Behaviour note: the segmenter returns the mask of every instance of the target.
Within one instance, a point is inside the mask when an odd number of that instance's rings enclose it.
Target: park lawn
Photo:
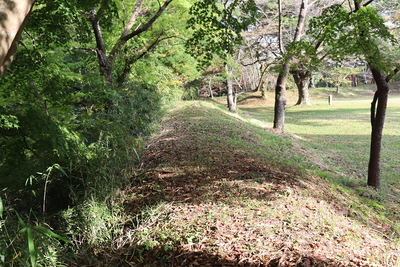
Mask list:
[[[369,156],[371,127],[370,122],[370,104],[372,100],[372,94],[368,91],[358,91],[360,95],[349,94],[350,88],[340,97],[333,97],[333,103],[329,106],[327,98],[318,93],[311,106],[294,106],[295,98],[293,92],[289,92],[289,103],[286,110],[285,133],[291,136],[299,146],[306,150],[309,155],[310,163],[320,170],[329,173],[333,180],[345,187],[387,205],[386,211],[399,210],[400,188],[399,174],[400,170],[400,156],[398,152],[400,148],[400,96],[396,94],[390,96],[388,106],[382,144],[381,165],[381,176],[382,184],[379,192],[366,187],[367,172]],[[273,120],[273,102],[258,100],[239,106],[242,114],[260,125],[272,128]]]

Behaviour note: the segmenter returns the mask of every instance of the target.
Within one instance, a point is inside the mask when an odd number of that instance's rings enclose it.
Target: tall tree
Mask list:
[[[278,75],[275,91],[274,121],[273,128],[281,132],[284,132],[285,113],[286,103],[286,87],[287,77],[289,73],[290,69],[290,64],[288,55],[285,55],[285,58],[282,64],[282,66]],[[308,3],[308,0],[302,0],[298,17],[297,25],[293,39],[293,42],[299,42],[302,34],[305,21]],[[279,45],[282,56],[286,53],[286,50],[283,43],[282,34],[282,15],[281,0],[278,0],[279,8]]]
[[[226,73],[227,79],[226,77],[227,89],[227,98],[228,108],[230,112],[236,112],[236,101],[237,97],[234,91],[233,84],[233,67],[227,64],[225,64]]]
[[[138,17],[146,11],[153,12],[150,10],[145,10],[144,4],[144,0],[137,0],[131,12],[129,19],[125,22],[125,26],[122,30],[118,39],[114,43],[109,53],[103,37],[98,14],[110,4],[103,1],[98,5],[87,6],[86,16],[91,24],[96,43],[96,48],[95,48],[98,58],[99,69],[101,74],[105,79],[108,85],[113,84],[113,68],[117,57],[122,51],[128,41],[138,36],[149,29],[166,10],[173,0],[165,0],[162,4],[158,1],[159,7],[144,21],[138,21]],[[121,84],[132,67],[134,57],[131,54],[130,58],[125,61],[124,70],[118,80]],[[151,49],[163,39],[161,35],[157,37],[150,43],[145,45],[144,50],[147,51]]]
[[[309,85],[313,70],[314,70],[320,65],[322,61],[327,55],[324,53],[318,53],[318,52],[323,44],[323,42],[311,40],[308,38],[303,38],[303,40],[298,43],[292,43],[293,54],[295,54],[294,61],[291,67],[290,72],[292,75],[296,84],[298,91],[298,100],[296,105],[311,105],[311,102],[309,98]],[[307,17],[314,17],[320,15],[323,8],[327,4],[323,1],[314,1],[309,5],[307,13]],[[329,1],[330,6],[333,2],[338,2],[336,1]]]
[[[375,51],[371,55],[369,51],[365,51],[367,61],[375,81],[377,88],[371,106],[371,122],[372,130],[371,135],[370,156],[368,168],[368,177],[367,184],[374,187],[380,187],[380,162],[382,141],[382,137],[386,113],[389,91],[389,87],[388,83],[392,75],[384,75],[383,72],[384,68],[381,61],[382,57],[381,52],[377,47],[371,47]],[[362,17],[366,17],[370,20],[371,26],[382,28],[384,21],[373,10],[369,10],[364,6],[363,1],[354,0],[355,10],[355,14],[359,13]],[[364,29],[365,25],[361,25],[360,20],[357,26],[360,31],[359,34],[359,38],[362,38],[364,42],[369,40],[370,34],[369,30],[374,29]],[[397,72],[400,70],[396,68],[393,72]]]
[[[340,5],[334,5],[326,9],[323,13],[321,17],[317,18],[311,23],[314,36],[330,45],[330,56],[337,60],[341,60],[350,55],[359,57],[362,60],[367,61],[377,86],[377,88],[371,106],[371,126],[372,124],[371,138],[370,157],[368,169],[368,185],[375,187],[380,187],[380,161],[382,137],[387,105],[389,90],[388,82],[392,76],[400,70],[392,60],[384,55],[381,44],[384,41],[396,42],[394,38],[390,33],[381,16],[372,8],[367,6],[374,1],[366,1],[354,0],[354,5],[351,11],[347,11]]]

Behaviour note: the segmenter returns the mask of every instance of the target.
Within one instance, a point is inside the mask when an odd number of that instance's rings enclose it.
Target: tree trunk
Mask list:
[[[289,62],[284,62],[282,65],[282,69],[278,76],[277,83],[275,89],[275,97],[274,120],[274,124],[273,128],[281,132],[284,132],[285,111],[286,103],[286,83],[289,72],[290,67]],[[307,10],[308,0],[302,0],[301,6],[299,12],[297,24],[294,37],[293,42],[297,42],[300,40],[303,30]],[[278,0],[279,16],[279,44],[282,55],[284,52],[282,30],[282,19],[281,0]]]
[[[371,66],[371,71],[376,82],[377,88],[374,98],[373,102],[371,104],[371,122],[372,128],[371,139],[370,156],[368,168],[368,179],[367,184],[374,187],[379,188],[380,186],[380,160],[381,150],[382,136],[386,112],[389,91],[389,87],[387,82],[381,72],[375,68]]]
[[[353,74],[351,75],[352,81],[352,87],[357,87],[358,85],[358,76],[357,74]]]
[[[0,77],[2,76],[7,68],[13,60],[17,51],[18,42],[33,6],[35,0],[22,0],[14,1],[10,0],[8,1],[0,1],[0,59]]]
[[[287,78],[289,71],[289,63],[288,65],[287,63],[283,65],[283,70],[279,73],[276,86],[275,89],[275,97],[274,118],[274,124],[273,128],[281,132],[284,132],[285,111],[286,103],[286,84]]]
[[[99,22],[98,18],[96,17],[97,13],[97,12],[94,8],[89,19],[91,23],[94,34],[96,41],[96,51],[98,58],[99,70],[101,75],[105,78],[107,86],[112,84],[112,66],[107,56],[107,53]]]
[[[261,89],[261,98],[265,100],[267,99],[267,91],[266,93],[267,87],[266,89],[264,85]]]
[[[310,76],[309,83],[309,88],[315,88],[315,81],[314,77]]]
[[[150,28],[160,16],[161,16],[168,6],[173,0],[165,0],[164,4],[160,6],[156,13],[145,23],[140,27],[132,30],[137,17],[142,11],[141,7],[143,0],[138,0],[136,4],[130,18],[118,40],[117,40],[108,56],[101,32],[100,26],[95,9],[92,10],[92,13],[89,19],[92,25],[93,30],[96,41],[96,51],[98,56],[98,60],[100,72],[101,75],[105,77],[107,85],[112,85],[113,78],[112,76],[113,70],[113,66],[118,55],[127,42],[131,39],[150,29]]]
[[[227,96],[227,100],[228,108],[230,112],[236,112],[236,99],[233,87],[232,68],[226,66],[227,74],[227,89],[228,93]]]
[[[298,100],[296,104],[297,105],[311,105],[310,98],[309,100],[309,95],[308,86],[311,75],[311,73],[307,70],[300,70],[298,69],[290,72],[292,73],[295,82],[298,89]]]
[[[213,98],[213,94],[212,83],[213,76],[211,76],[209,80],[208,87],[209,92],[210,96],[210,98]]]

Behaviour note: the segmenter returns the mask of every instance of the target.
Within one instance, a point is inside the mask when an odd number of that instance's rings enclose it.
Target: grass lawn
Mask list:
[[[360,186],[364,184],[366,179],[370,145],[370,134],[371,130],[369,109],[371,100],[353,98],[355,99],[336,100],[332,106],[329,106],[322,101],[315,101],[314,105],[306,107],[290,107],[287,112],[287,118],[286,131],[299,137],[299,143],[305,147],[316,150],[323,161],[329,168],[343,174],[343,177],[348,181],[349,185]],[[390,98],[384,132],[381,160],[382,162],[382,175],[381,175],[383,190],[400,189],[399,175],[400,165],[400,156],[397,152],[400,147],[400,96],[395,96]]]
[[[370,122],[370,104],[372,100],[372,94],[368,91],[359,91],[361,96],[355,95],[344,97],[334,97],[332,106],[328,104],[327,97],[322,98],[321,93],[317,92],[317,99],[312,100],[312,106],[293,106],[294,100],[293,92],[289,92],[289,103],[286,111],[285,132],[293,137],[300,146],[307,148],[312,156],[314,164],[325,170],[338,174],[337,178],[346,186],[355,187],[363,187],[366,183],[367,171],[369,156],[371,127]],[[382,146],[381,163],[382,195],[393,196],[398,199],[400,188],[399,174],[400,168],[400,156],[398,152],[400,148],[400,95],[392,95],[389,99]],[[259,99],[239,106],[242,114],[267,127],[271,127],[273,123],[273,105],[272,100],[263,102]],[[271,93],[270,99],[274,99]]]

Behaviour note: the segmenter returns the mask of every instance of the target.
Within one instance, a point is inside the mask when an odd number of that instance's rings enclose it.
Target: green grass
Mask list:
[[[321,96],[331,93],[328,88],[313,89],[314,99],[311,106],[294,106],[295,100],[295,92],[288,92],[289,97],[286,113],[285,132],[292,135],[301,145],[311,150],[315,150],[320,158],[333,169],[338,169],[348,176],[362,178],[366,177],[367,165],[369,157],[370,137],[371,128],[370,123],[370,104],[372,100],[370,85],[365,88],[344,88],[342,95],[334,95],[333,105],[328,105],[327,98]],[[397,152],[400,147],[400,97],[399,95],[390,96],[386,118],[383,141],[382,162],[382,182],[392,186],[396,179],[400,166],[400,156]],[[239,105],[241,115],[246,118],[255,120],[260,124],[271,128],[273,123],[273,93],[271,92],[267,102],[258,101],[251,103]]]
[[[372,99],[372,88],[370,84],[367,88],[344,88],[341,95],[334,95],[332,105],[328,104],[327,94],[333,94],[329,88],[312,89],[312,106],[295,106],[295,92],[288,92],[288,105],[286,110],[285,133],[291,136],[307,155],[309,163],[315,167],[320,176],[333,182],[359,198],[370,207],[376,210],[384,217],[395,226],[395,220],[399,220],[400,198],[400,183],[399,179],[400,163],[400,156],[398,152],[400,148],[400,95],[390,95],[389,100],[383,138],[381,158],[381,188],[377,191],[366,187],[367,172],[369,157],[371,127],[370,122],[370,107]],[[273,114],[273,96],[272,91],[267,102],[255,101],[239,105],[241,115],[251,121],[256,121],[260,125],[265,125],[272,128]]]
[[[320,100],[314,101],[312,106],[293,106],[288,108],[286,116],[286,132],[298,136],[298,141],[300,145],[312,150],[316,151],[317,156],[321,158],[327,167],[340,173],[355,184],[364,185],[366,180],[370,145],[370,134],[371,130],[369,109],[371,100],[366,100],[362,98],[353,98],[351,99],[341,99],[335,100],[334,104],[330,106]],[[400,184],[398,181],[398,175],[400,168],[400,156],[398,152],[400,147],[400,96],[392,96],[389,101],[383,139],[381,160],[382,164],[382,190],[388,191],[392,193],[400,189]]]

